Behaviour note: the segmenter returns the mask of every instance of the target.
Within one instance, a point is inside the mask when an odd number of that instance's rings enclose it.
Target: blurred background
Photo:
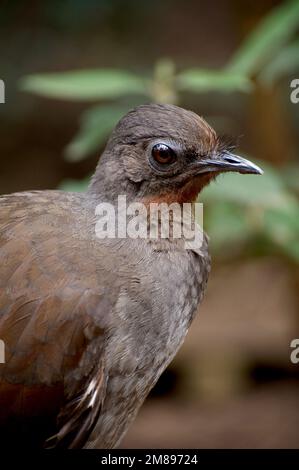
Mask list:
[[[260,164],[266,170],[263,177],[225,175],[203,193],[205,230],[209,233],[213,261],[211,277],[205,300],[181,351],[159,381],[123,442],[122,447],[227,448],[299,447],[299,366],[290,362],[290,342],[299,336],[299,104],[291,102],[291,81],[299,77],[299,1],[173,0],[142,2],[135,0],[30,0],[24,1],[2,0],[0,20],[0,78],[5,82],[5,104],[0,104],[0,193],[34,189],[84,190],[111,129],[122,114],[137,104],[153,101],[175,103],[203,115],[219,134],[229,135],[238,141],[238,152]]]

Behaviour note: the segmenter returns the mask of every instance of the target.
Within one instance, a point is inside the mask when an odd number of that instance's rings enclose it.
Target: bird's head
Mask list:
[[[101,185],[110,191],[131,195],[135,199],[151,202],[193,202],[200,191],[214,178],[220,173],[230,171],[242,173],[262,174],[262,170],[250,161],[235,155],[223,144],[214,131],[203,119],[193,112],[171,105],[150,104],[137,107],[122,118],[117,125],[111,136],[99,165],[91,186],[91,190],[99,190]]]

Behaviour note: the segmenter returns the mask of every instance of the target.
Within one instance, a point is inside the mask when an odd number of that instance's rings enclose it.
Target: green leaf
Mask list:
[[[245,242],[251,232],[243,210],[234,204],[224,202],[220,202],[217,204],[213,204],[204,209],[204,228],[207,232],[210,238],[212,249],[218,250],[222,248],[226,245],[231,245],[232,242],[238,243],[239,242]]]
[[[272,56],[281,49],[295,32],[299,24],[299,4],[298,0],[290,0],[275,8],[271,13],[266,16],[247,38],[233,57],[227,67],[227,71],[243,74],[248,76],[256,73],[265,63]]]
[[[295,71],[299,69],[299,42],[297,41],[290,45],[282,49],[261,72],[258,77],[262,82],[269,85],[286,75],[289,75]]]
[[[69,72],[32,75],[25,77],[21,80],[21,87],[23,90],[33,92],[40,95],[48,97],[73,100],[93,100],[117,98],[124,95],[131,94],[147,94],[147,85],[144,79],[132,73],[123,70],[97,69],[93,70],[69,71]]]
[[[73,162],[81,160],[100,147],[113,129],[120,118],[128,111],[128,107],[122,106],[97,106],[89,109],[82,116],[80,129],[78,133],[66,148],[65,153],[66,159]]]
[[[217,91],[224,92],[241,91],[246,92],[251,91],[252,85],[249,79],[243,75],[236,73],[224,71],[208,70],[194,68],[186,70],[177,75],[177,79],[176,81],[178,89],[194,92],[198,92]]]
[[[285,167],[283,173],[282,172],[282,177],[287,187],[292,191],[293,191],[299,195],[299,165],[295,163],[291,163]]]
[[[267,209],[264,216],[264,229],[269,239],[277,245],[289,256],[294,260],[299,262],[299,205],[297,201],[283,208]]]
[[[90,177],[80,180],[70,179],[66,179],[59,185],[58,189],[69,192],[82,192],[86,190],[88,186],[90,181]]]
[[[295,241],[295,243],[290,243],[286,244],[283,246],[283,250],[289,257],[290,258],[297,263],[299,263],[299,245],[298,241]]]

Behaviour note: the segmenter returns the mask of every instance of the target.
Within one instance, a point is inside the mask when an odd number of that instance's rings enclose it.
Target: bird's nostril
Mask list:
[[[226,162],[234,164],[239,163],[238,160],[232,157],[225,157],[225,160]]]

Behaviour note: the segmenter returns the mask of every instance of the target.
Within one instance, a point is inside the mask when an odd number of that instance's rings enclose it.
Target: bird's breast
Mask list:
[[[169,252],[152,253],[146,261],[146,269],[139,270],[137,262],[134,274],[124,283],[115,307],[115,324],[107,352],[109,375],[106,398],[103,405],[103,409],[91,441],[92,445],[104,447],[112,444],[115,446],[129,426],[149,392],[172,359],[183,342],[201,299],[205,288],[209,267],[208,259],[187,251],[178,253],[175,251]]]

